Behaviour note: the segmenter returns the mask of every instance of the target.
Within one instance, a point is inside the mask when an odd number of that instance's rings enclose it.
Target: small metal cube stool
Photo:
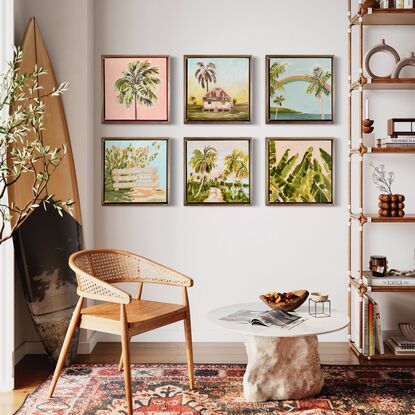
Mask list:
[[[331,313],[331,302],[330,300],[320,301],[316,301],[310,298],[308,302],[308,310],[310,315],[316,318],[319,318],[330,317]]]

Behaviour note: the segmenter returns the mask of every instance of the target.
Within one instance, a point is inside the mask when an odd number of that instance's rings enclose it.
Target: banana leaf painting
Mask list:
[[[267,143],[267,204],[333,204],[333,139],[328,138],[308,139],[290,139],[268,138]]]

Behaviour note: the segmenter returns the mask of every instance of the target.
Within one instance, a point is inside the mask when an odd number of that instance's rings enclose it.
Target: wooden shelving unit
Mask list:
[[[403,217],[381,217],[377,214],[366,213],[364,207],[364,160],[372,154],[394,154],[403,156],[415,154],[415,147],[364,147],[362,122],[363,116],[363,106],[365,90],[415,90],[415,79],[387,79],[383,78],[369,79],[364,76],[363,67],[364,52],[363,45],[365,26],[376,25],[415,25],[415,9],[370,9],[366,12],[359,7],[357,14],[352,15],[352,0],[348,0],[349,23],[348,38],[348,72],[349,84],[348,111],[348,137],[349,147],[348,170],[348,203],[349,209],[348,232],[348,274],[349,282],[348,305],[349,315],[351,319],[352,309],[351,292],[353,287],[358,291],[360,300],[357,306],[360,318],[359,329],[359,337],[355,342],[351,340],[352,320],[349,326],[349,333],[350,347],[359,358],[378,360],[415,360],[415,356],[395,355],[385,343],[385,354],[368,357],[363,355],[362,350],[363,343],[362,302],[364,294],[369,292],[390,293],[396,292],[405,293],[415,293],[415,287],[399,286],[368,286],[363,283],[363,276],[365,272],[363,266],[364,248],[364,237],[365,227],[374,223],[385,223],[408,224],[415,223],[415,214],[407,214]],[[358,275],[352,275],[352,222],[357,222],[359,229],[358,256]],[[358,158],[358,184],[359,188],[358,197],[358,213],[352,211],[352,171],[354,167],[352,161],[353,156]],[[352,81],[352,65],[353,61],[352,44],[352,30],[357,30],[359,38],[359,55],[358,59],[359,71],[359,77],[356,81]],[[353,101],[352,97],[354,93],[358,94],[359,103],[358,108],[358,119],[360,135],[358,144],[353,143]]]

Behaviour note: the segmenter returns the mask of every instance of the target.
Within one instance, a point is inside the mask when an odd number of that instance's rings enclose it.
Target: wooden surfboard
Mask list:
[[[45,210],[42,205],[33,211],[13,235],[17,264],[29,310],[46,351],[53,360],[57,360],[72,313],[78,298],[76,292],[76,277],[68,265],[68,257],[73,253],[83,248],[83,241],[80,206],[75,169],[64,109],[60,97],[44,98],[46,109],[44,130],[42,134],[43,145],[55,148],[66,144],[67,152],[63,160],[51,177],[48,187],[48,193],[55,195],[55,200],[66,200],[71,199],[75,202],[72,215],[65,210],[62,218],[52,206]],[[21,73],[34,71],[35,65],[43,68],[48,74],[39,77],[39,83],[46,93],[58,86],[45,46],[34,18],[29,21],[22,43],[23,58],[19,69]],[[17,182],[9,190],[9,200],[22,207],[31,198],[33,175],[24,173]],[[68,356],[70,360],[76,350],[78,339],[76,338],[73,343],[71,352]]]

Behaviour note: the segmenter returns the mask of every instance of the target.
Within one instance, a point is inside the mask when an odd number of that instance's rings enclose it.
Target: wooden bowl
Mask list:
[[[407,340],[411,341],[415,341],[415,323],[400,323],[399,325],[399,329],[401,333]]]
[[[329,295],[325,293],[319,292],[315,292],[311,293],[310,297],[313,301],[318,302],[323,302],[328,300]]]
[[[299,290],[295,291],[292,291],[299,297],[294,300],[290,302],[286,303],[282,303],[276,304],[269,301],[267,299],[264,295],[261,295],[260,298],[264,303],[272,309],[275,310],[281,310],[289,312],[294,310],[301,306],[305,301],[308,298],[309,292],[305,290]]]

